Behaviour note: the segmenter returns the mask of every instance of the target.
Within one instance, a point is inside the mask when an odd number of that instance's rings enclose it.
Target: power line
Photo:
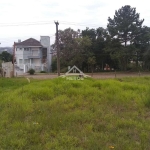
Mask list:
[[[61,21],[60,20],[61,24],[66,24],[80,26],[93,26],[97,27],[99,25],[97,24],[88,24],[84,23],[70,22],[65,21]]]
[[[21,22],[23,23],[19,22],[21,23],[9,23],[11,24],[7,23],[4,23],[0,24],[0,27],[4,27],[15,26],[25,26],[36,25],[40,25],[53,24],[52,22]]]
[[[22,39],[32,37],[37,37],[35,36],[39,37],[39,35],[34,35],[32,36],[24,36],[18,37],[20,36],[16,37],[12,37],[4,38],[0,38],[0,41],[3,42],[12,42],[12,39],[17,39],[24,38]],[[47,35],[51,38],[55,36],[55,35],[56,34]],[[23,41],[24,41],[24,40],[23,39]]]
[[[38,21],[36,22],[25,22],[11,23],[0,23],[0,27],[6,27],[21,26],[28,26],[43,25],[51,25],[49,24],[53,25],[53,21]],[[87,23],[89,24],[83,23],[72,22],[64,21],[58,21],[63,25],[70,25],[77,26],[92,27],[99,27],[99,25],[97,24],[91,24]]]
[[[1,22],[0,27],[8,27],[13,26],[11,27],[16,26],[25,26],[40,25],[46,25],[53,24],[53,22],[51,21],[39,21],[35,22],[27,22],[13,23],[8,24],[10,23],[2,23]],[[100,26],[97,24],[92,24],[80,23],[74,22],[60,21],[61,24],[67,25],[82,26],[86,26],[87,27],[88,26],[96,27]]]

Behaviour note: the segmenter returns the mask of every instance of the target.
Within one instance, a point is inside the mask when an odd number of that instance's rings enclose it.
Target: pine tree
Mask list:
[[[108,30],[112,38],[118,38],[122,44],[123,42],[125,47],[126,47],[128,42],[132,43],[134,41],[135,37],[139,35],[141,30],[142,24],[144,20],[145,19],[140,20],[139,18],[140,14],[138,13],[136,13],[136,8],[131,8],[131,6],[127,5],[126,5],[122,7],[122,8],[115,12],[114,18],[112,20],[109,16],[108,21],[109,22],[107,26],[108,28]]]

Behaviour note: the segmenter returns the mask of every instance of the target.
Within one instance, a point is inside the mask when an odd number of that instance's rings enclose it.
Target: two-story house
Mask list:
[[[50,52],[50,37],[48,36],[41,36],[40,39],[40,41],[36,40],[37,39],[30,38],[26,40],[21,42],[19,39],[17,43],[14,43],[14,48],[15,68],[15,75],[18,74],[22,74],[28,72],[28,70],[32,68],[33,69],[37,72],[43,71],[50,72],[51,70],[51,63],[52,55]]]

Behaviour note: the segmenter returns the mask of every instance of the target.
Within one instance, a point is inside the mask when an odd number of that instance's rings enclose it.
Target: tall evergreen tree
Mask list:
[[[135,37],[139,35],[141,30],[142,24],[144,20],[145,19],[140,20],[139,18],[140,14],[138,13],[136,13],[136,8],[132,8],[131,6],[127,5],[125,5],[117,11],[115,11],[115,14],[113,19],[112,20],[109,16],[108,21],[109,22],[107,26],[108,28],[108,30],[112,38],[118,38],[122,44],[123,42],[125,47],[127,46],[127,42],[131,42],[132,43],[134,41]]]
[[[136,8],[132,8],[131,6],[127,5],[126,5],[124,6],[118,10],[115,11],[115,14],[113,19],[112,20],[109,16],[108,20],[108,24],[107,26],[112,42],[114,38],[115,39],[116,39],[121,43],[122,47],[122,53],[120,49],[120,51],[122,56],[122,60],[124,60],[122,66],[123,64],[123,70],[126,70],[128,64],[131,59],[131,55],[135,55],[137,52],[137,48],[133,46],[129,46],[133,44],[134,44],[138,36],[139,37],[142,33],[142,24],[144,20],[145,19],[140,20],[139,17],[140,16],[139,13],[136,13]],[[114,50],[115,49],[111,50],[114,51]]]

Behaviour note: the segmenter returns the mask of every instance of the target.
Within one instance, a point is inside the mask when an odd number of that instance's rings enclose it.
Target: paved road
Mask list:
[[[89,75],[94,78],[99,79],[111,78],[115,78],[116,76],[116,78],[129,77],[140,77],[149,76],[150,78],[150,72],[144,72],[140,73],[136,72],[131,72],[133,73],[128,72],[122,73],[123,72],[119,73],[121,72],[115,73],[116,72],[112,72],[110,73],[94,73],[93,75],[88,73],[88,75]],[[25,77],[29,78],[42,79],[50,79],[59,77],[56,75],[58,74],[40,74],[30,75],[26,74],[22,76]]]

